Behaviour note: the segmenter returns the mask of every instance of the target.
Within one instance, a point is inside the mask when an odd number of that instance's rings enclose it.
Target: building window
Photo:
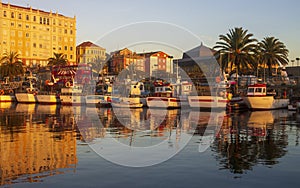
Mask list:
[[[29,21],[30,20],[29,15],[26,15],[26,20]]]
[[[36,43],[33,43],[33,47],[36,48]]]
[[[56,36],[53,36],[53,41],[56,41]]]
[[[11,13],[11,18],[14,18],[14,12]]]
[[[51,24],[50,23],[49,18],[47,18],[47,25]]]
[[[43,24],[46,24],[46,18],[43,18]]]
[[[18,37],[22,37],[22,31],[18,31]]]
[[[26,33],[25,35],[28,39],[29,37],[29,33]]]
[[[54,18],[53,20],[53,25],[57,24],[56,23],[56,20]]]
[[[15,37],[13,36],[15,36],[15,31],[11,31],[11,36]]]
[[[20,29],[22,26],[22,24],[19,23],[18,26]]]
[[[33,21],[36,22],[36,16],[33,16]]]
[[[41,25],[43,20],[41,16],[40,18],[40,23]]]
[[[42,48],[42,44],[39,44],[39,48]]]
[[[22,14],[19,14],[18,17],[20,19],[22,19]]]
[[[65,46],[64,49],[67,50],[67,46]]]
[[[67,29],[66,30],[65,28],[64,33],[67,34]]]
[[[14,27],[14,23],[12,22],[11,21],[11,26]]]
[[[73,59],[73,55],[70,55],[70,59],[72,60]]]
[[[36,29],[36,26],[33,26],[33,29]]]
[[[7,15],[6,11],[3,11],[3,17],[7,17]]]
[[[72,35],[73,34],[73,30],[70,30],[70,34]]]
[[[53,32],[56,32],[56,28],[53,28]]]
[[[73,51],[73,47],[70,47],[70,51]]]
[[[29,25],[24,26],[28,29],[29,29]]]

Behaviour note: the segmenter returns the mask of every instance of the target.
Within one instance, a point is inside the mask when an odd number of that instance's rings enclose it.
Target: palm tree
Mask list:
[[[263,65],[267,65],[270,77],[272,74],[271,69],[272,71],[272,66],[280,65],[287,65],[288,63],[288,54],[289,52],[285,45],[278,39],[273,37],[266,37],[260,42],[259,43],[259,49],[261,56],[261,62]]]
[[[100,56],[96,56],[94,59],[93,63],[89,63],[92,65],[92,69],[96,71],[98,74],[101,73],[103,74],[104,69],[108,67],[107,66],[106,61],[101,58]]]
[[[253,38],[253,34],[252,34],[240,27],[238,28],[230,29],[226,35],[219,35],[219,40],[214,48],[218,50],[216,57],[220,59],[219,60],[221,68],[224,72],[228,67],[229,71],[232,71],[233,65],[236,69],[237,73],[241,71],[247,72],[252,69],[256,68],[256,64],[254,56],[256,51],[256,45],[257,40]]]
[[[48,61],[49,61],[48,66],[62,66],[67,65],[68,60],[66,59],[64,54],[62,53],[54,53],[54,57],[49,58]]]
[[[9,77],[10,81],[11,79],[12,81],[13,77],[24,74],[24,70],[23,65],[19,58],[19,54],[16,52],[11,51],[10,53],[4,53],[4,56],[1,58],[0,63],[1,64],[0,69],[0,74],[4,77]]]

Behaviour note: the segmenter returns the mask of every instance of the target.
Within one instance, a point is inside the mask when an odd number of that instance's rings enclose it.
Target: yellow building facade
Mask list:
[[[56,13],[48,12],[30,7],[23,7],[6,3],[4,3],[0,0],[0,56],[7,52],[13,51],[18,52],[24,65],[29,66],[38,66],[36,65],[45,66],[48,62],[48,58],[53,57],[53,53],[64,53],[70,64],[76,64],[76,17],[69,17]]]
[[[91,63],[95,62],[95,59],[99,58],[100,60],[105,61],[106,59],[106,49],[95,44],[89,41],[87,41],[80,44],[76,47],[76,55],[77,61],[76,59],[77,64],[80,63]]]

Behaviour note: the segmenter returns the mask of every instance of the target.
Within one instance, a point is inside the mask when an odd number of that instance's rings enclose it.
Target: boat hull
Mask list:
[[[60,102],[60,98],[58,97],[54,94],[45,95],[41,94],[42,95],[38,94],[36,97],[38,103],[41,104],[59,104]]]
[[[60,98],[61,104],[64,105],[84,105],[86,104],[85,97],[86,96],[76,95],[61,95]]]
[[[112,104],[111,102],[112,107],[125,108],[142,108],[144,105],[141,99],[142,98],[137,97],[131,98],[123,97],[125,98],[119,98],[119,100],[118,101],[112,100]]]
[[[272,96],[249,96],[247,97],[243,97],[244,100],[248,107],[249,108],[253,110],[270,110],[275,109],[288,108],[289,100],[290,99],[276,99]]]
[[[15,96],[11,95],[0,95],[0,102],[15,102],[16,100]]]
[[[15,94],[17,102],[22,103],[35,103],[37,102],[36,95],[31,93],[17,93]]]
[[[146,100],[147,106],[150,108],[180,108],[181,106],[181,102],[180,98],[174,97],[147,97]]]
[[[104,96],[102,95],[87,95],[86,97],[85,95],[86,105],[89,106],[98,106],[98,105],[100,106],[101,101],[104,100]]]
[[[216,96],[188,96],[188,101],[191,108],[226,108],[227,103],[230,102],[227,98],[220,97]]]

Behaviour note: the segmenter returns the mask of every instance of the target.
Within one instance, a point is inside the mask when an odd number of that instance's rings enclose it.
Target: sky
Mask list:
[[[230,28],[241,27],[245,29],[250,33],[254,34],[254,38],[261,40],[265,37],[272,36],[277,38],[285,44],[290,52],[289,59],[292,60],[300,56],[300,10],[300,0],[254,0],[250,1],[234,0],[139,0],[69,0],[2,0],[2,2],[25,6],[30,6],[42,10],[56,12],[71,17],[76,16],[77,24],[77,44],[86,41],[91,41],[107,49],[107,53],[125,47],[130,47],[131,50],[138,51],[149,51],[166,50],[170,55],[179,56],[183,52],[201,44],[201,42],[208,47],[213,47],[219,39],[219,35],[228,33]]]

